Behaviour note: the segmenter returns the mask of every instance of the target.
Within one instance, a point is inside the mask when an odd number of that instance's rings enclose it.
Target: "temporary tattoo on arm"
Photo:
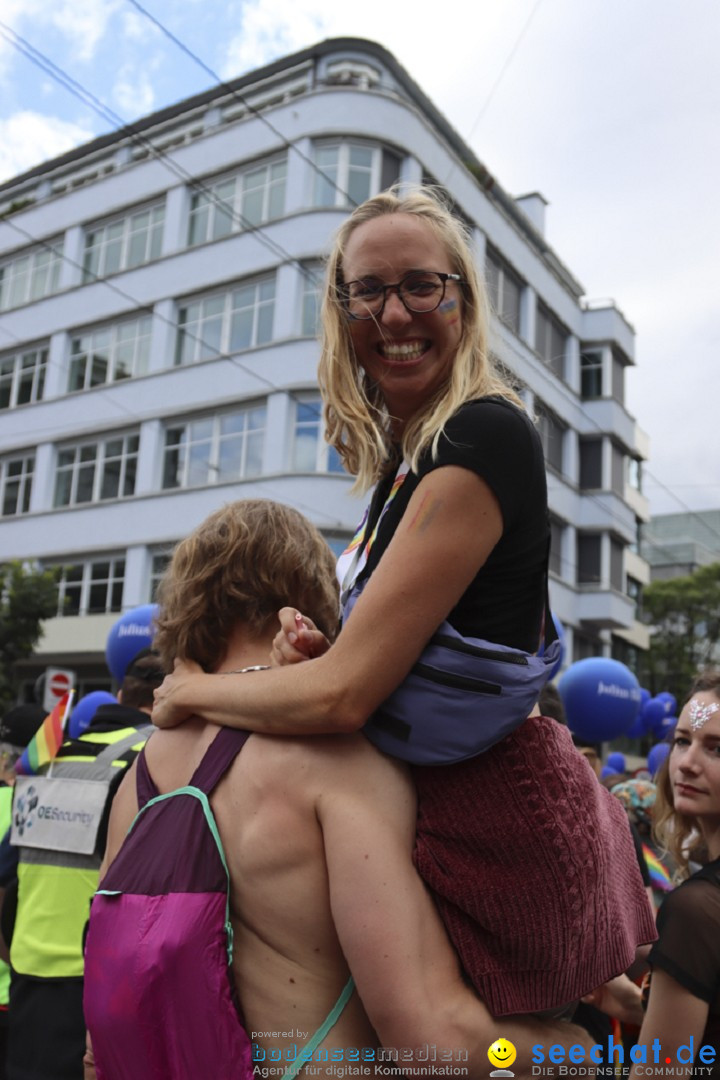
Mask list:
[[[435,517],[439,509],[441,504],[440,500],[429,494],[425,494],[416,512],[408,525],[408,531],[422,533],[427,529]]]

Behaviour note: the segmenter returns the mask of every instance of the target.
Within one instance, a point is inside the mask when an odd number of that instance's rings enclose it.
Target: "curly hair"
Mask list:
[[[339,605],[334,556],[318,530],[298,512],[277,502],[249,499],[232,502],[211,515],[175,548],[173,557],[159,587],[158,600],[160,607],[154,644],[167,670],[171,670],[174,658],[190,659],[212,672],[224,653],[224,644],[240,622],[256,637],[266,632],[282,606],[294,606],[309,616],[331,641],[338,630]]]
[[[410,214],[427,223],[445,247],[454,272],[462,277],[462,332],[455,359],[446,382],[406,426],[402,438],[402,453],[414,470],[422,453],[430,447],[435,452],[446,423],[464,402],[488,395],[503,396],[523,408],[522,401],[494,368],[487,345],[488,305],[484,282],[478,274],[466,229],[433,188],[423,187],[406,192],[397,185],[358,206],[340,228],[328,260],[321,313],[322,347],[318,378],[323,394],[327,441],[337,450],[347,470],[356,476],[355,489],[365,490],[378,480],[393,452],[390,419],[379,388],[361,369],[355,356],[348,320],[342,301],[343,259],[350,236],[360,226],[385,214]]]
[[[690,875],[689,862],[704,864],[708,861],[708,852],[697,817],[681,814],[675,811],[669,772],[669,755],[662,764],[655,781],[657,788],[653,831],[655,838],[662,848],[672,856],[678,867],[677,877],[682,880]],[[706,670],[697,676],[684,702],[683,707],[699,692],[712,691],[720,701],[720,670]]]

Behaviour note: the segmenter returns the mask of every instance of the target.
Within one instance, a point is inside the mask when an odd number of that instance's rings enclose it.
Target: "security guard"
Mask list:
[[[82,1004],[83,984],[83,934],[105,847],[110,805],[123,775],[153,730],[149,722],[154,688],[164,679],[157,656],[146,649],[131,662],[118,695],[118,704],[100,706],[84,734],[63,744],[53,763],[39,776],[18,781],[14,805],[12,842],[18,846],[18,905],[10,952],[12,975],[10,994],[7,1080],[78,1080],[82,1075],[85,1029]]]

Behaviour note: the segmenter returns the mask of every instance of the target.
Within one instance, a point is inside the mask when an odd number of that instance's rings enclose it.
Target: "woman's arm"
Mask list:
[[[669,1070],[673,1066],[675,1077],[684,1075],[679,1071],[685,1067],[685,1075],[690,1076],[692,1072],[692,1063],[680,1062],[677,1057],[678,1048],[692,1044],[696,1055],[702,1044],[702,1038],[707,1022],[709,1007],[707,1003],[694,995],[663,970],[656,968],[653,973],[647,1012],[637,1041],[638,1045],[647,1047],[647,1063],[635,1064],[629,1080],[646,1080],[654,1075],[667,1077]],[[653,1046],[656,1040],[660,1050],[656,1056]],[[671,1064],[665,1063],[668,1057]]]
[[[503,523],[498,501],[484,480],[468,469],[447,465],[431,472],[419,482],[393,538],[333,647],[324,655],[309,662],[248,676],[203,674],[196,665],[180,664],[157,692],[153,720],[160,726],[172,726],[196,712],[212,722],[276,734],[311,734],[357,730],[382,701],[401,683],[434,632],[459,600],[502,535]]]

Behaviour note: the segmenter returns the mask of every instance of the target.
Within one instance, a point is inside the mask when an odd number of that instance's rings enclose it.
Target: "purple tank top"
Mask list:
[[[143,750],[138,759],[137,782],[139,813],[93,901],[86,948],[84,1002],[86,1021],[92,1037],[98,1080],[198,1080],[201,1076],[221,1080],[250,1080],[253,1074],[251,1044],[240,1013],[232,977],[232,930],[229,919],[229,877],[222,845],[208,797],[241,750],[250,733],[221,728],[187,786],[160,796],[149,773]]]

